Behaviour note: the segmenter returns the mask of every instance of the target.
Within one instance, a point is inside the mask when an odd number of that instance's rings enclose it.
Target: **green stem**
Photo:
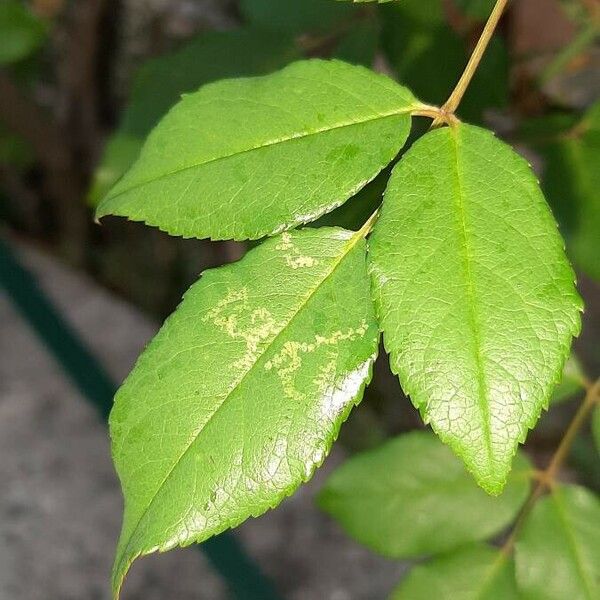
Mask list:
[[[554,481],[559,470],[566,458],[578,432],[586,420],[593,407],[598,401],[600,397],[600,379],[589,387],[585,397],[564,435],[561,442],[545,472],[546,479],[551,483]]]
[[[510,535],[501,549],[501,553],[506,555],[512,552],[516,541],[529,514],[537,501],[547,489],[551,488],[555,485],[556,477],[569,452],[577,434],[586,420],[594,406],[600,401],[600,378],[589,386],[585,397],[567,429],[547,468],[538,474],[538,482],[522,509]]]

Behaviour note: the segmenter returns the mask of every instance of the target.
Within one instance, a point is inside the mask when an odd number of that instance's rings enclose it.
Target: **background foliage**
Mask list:
[[[144,138],[180,96],[217,79],[267,73],[301,57],[324,56],[375,67],[407,85],[424,101],[441,104],[456,81],[492,4],[488,1],[424,2],[413,0],[381,4],[286,0],[245,0],[227,7],[220,17],[229,29],[214,31],[209,23],[169,33],[164,15],[155,20],[157,44],[145,58],[127,56],[126,6],[119,2],[19,2],[7,0],[0,4],[0,149],[3,218],[10,228],[43,243],[158,317],[167,314],[200,269],[239,258],[245,249],[233,242],[213,244],[172,239],[132,223],[109,221],[100,230],[91,223],[91,210],[137,158]],[[568,402],[582,393],[584,373],[600,373],[597,339],[598,332],[593,320],[600,276],[600,185],[598,163],[600,147],[600,106],[598,102],[598,12],[593,3],[564,2],[551,8],[563,24],[554,46],[535,41],[539,23],[515,3],[505,18],[458,113],[462,118],[494,128],[534,163],[582,284],[584,298],[590,309],[589,326],[554,397],[555,405],[529,443],[534,462],[552,445],[575,405]],[[381,553],[399,558],[441,555],[415,568],[394,598],[420,598],[441,580],[440,599],[451,580],[459,590],[464,581],[477,581],[516,598],[511,559],[480,543],[500,535],[524,503],[528,486],[519,475],[530,467],[523,457],[515,469],[507,492],[496,502],[480,494],[445,448],[421,432],[400,436],[368,454],[361,455],[333,476],[321,495],[321,504],[356,538]],[[596,597],[599,538],[589,523],[598,523],[598,500],[592,493],[576,486],[566,486],[538,502],[516,548],[518,583],[531,598]],[[398,409],[399,391],[384,367],[378,367],[369,397],[350,423],[342,441],[350,448],[363,449],[416,426],[418,421],[406,402]],[[433,453],[445,468],[425,479],[427,463],[414,462],[384,489],[370,489],[365,501],[414,514],[413,540],[401,529],[397,536],[376,519],[362,523],[353,486],[364,490],[360,471],[376,472],[380,456],[410,442],[419,458]],[[385,180],[378,177],[355,198],[318,222],[356,229],[380,201]],[[571,460],[578,481],[598,491],[598,460],[588,431],[578,438]],[[550,549],[567,547],[571,564],[562,580],[559,572],[539,574],[527,561],[551,562]],[[457,513],[447,510],[460,497],[467,522],[447,523]],[[596,409],[595,430],[600,436],[600,415]],[[438,534],[444,524],[448,538]]]

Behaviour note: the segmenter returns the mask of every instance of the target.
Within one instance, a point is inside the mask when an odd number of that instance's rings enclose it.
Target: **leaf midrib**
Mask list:
[[[315,135],[328,132],[398,116],[411,113],[416,108],[416,104],[411,104],[410,106],[392,111],[388,113],[380,113],[373,117],[360,120],[339,123],[332,126],[323,127],[306,133],[297,133],[282,137],[269,140],[256,146],[236,151],[225,155],[214,157],[204,161],[184,166],[135,184],[112,195],[106,196],[106,201],[113,200],[134,190],[178,174],[237,156],[241,155],[288,142],[295,141],[308,138]],[[98,214],[103,216],[103,214],[99,207]]]
[[[508,559],[508,555],[500,550],[492,563],[487,567],[485,575],[480,581],[479,589],[476,589],[476,595],[474,600],[479,600],[484,597],[483,594],[489,590],[490,585],[494,582],[500,571]]]
[[[239,388],[243,382],[278,339],[289,327],[297,316],[304,310],[312,298],[334,273],[341,263],[350,253],[359,241],[363,240],[364,234],[362,230],[349,237],[346,245],[327,273],[311,291],[306,295],[304,299],[282,328],[273,338],[248,369],[238,380],[216,408],[208,419],[175,461],[162,481],[157,487],[144,510],[131,530],[124,548],[120,554],[119,567],[115,569],[115,574],[119,576],[119,583],[124,578],[120,575],[122,570],[121,566],[128,553],[131,542],[141,523],[151,508],[157,497],[186,455],[192,448],[199,437],[217,413]]]
[[[455,206],[457,214],[459,238],[466,284],[467,306],[469,325],[473,338],[474,359],[476,364],[478,393],[477,400],[483,419],[483,431],[488,462],[491,466],[493,454],[490,425],[490,414],[489,407],[486,401],[486,374],[482,363],[481,346],[476,306],[476,292],[474,288],[472,266],[473,260],[467,230],[464,192],[461,179],[461,173],[459,155],[460,143],[458,130],[452,127],[448,127],[455,155],[454,167],[455,175]]]

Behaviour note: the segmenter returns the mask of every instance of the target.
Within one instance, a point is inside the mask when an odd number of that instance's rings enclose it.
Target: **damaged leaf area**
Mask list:
[[[186,294],[183,301],[145,351],[117,395],[110,421],[114,459],[125,494],[125,515],[113,573],[113,585],[116,595],[131,563],[138,556],[200,541],[272,508],[304,482],[323,461],[352,407],[360,401],[377,353],[378,331],[370,298],[364,235],[337,228],[299,230],[269,239],[236,263],[206,272]]]

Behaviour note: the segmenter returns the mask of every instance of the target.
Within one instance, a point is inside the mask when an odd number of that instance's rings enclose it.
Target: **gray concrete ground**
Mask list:
[[[109,598],[109,572],[120,523],[122,504],[119,486],[111,464],[107,431],[92,407],[78,393],[5,296],[0,297],[0,600],[97,600]],[[406,567],[377,557],[346,538],[336,524],[317,510],[312,499],[324,475],[344,457],[338,447],[314,480],[277,509],[240,527],[236,532],[247,550],[273,579],[284,598],[291,600],[375,600],[386,596]],[[32,248],[18,246],[20,258],[38,277],[39,283],[117,380],[121,380],[156,327],[131,307],[110,295],[84,276],[70,271]],[[144,558],[135,564],[124,589],[123,600],[220,600],[228,597],[227,590],[200,551],[190,548]]]

